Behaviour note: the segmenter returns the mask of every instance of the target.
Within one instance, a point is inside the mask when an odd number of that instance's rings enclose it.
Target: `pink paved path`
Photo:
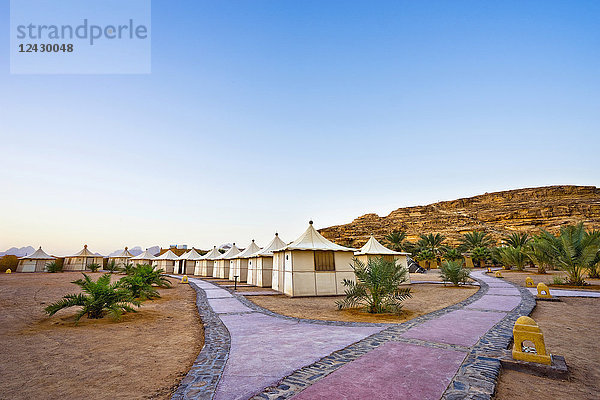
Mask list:
[[[387,342],[321,379],[293,398],[302,400],[335,399],[439,399],[456,373],[470,348],[490,329],[521,302],[521,294],[515,287],[501,280],[478,271],[472,273],[490,285],[489,291],[478,300],[461,309],[453,311],[415,326],[401,335],[405,340],[418,339],[420,344],[401,342]],[[202,280],[191,278],[193,282],[206,291],[208,302],[228,329],[231,337],[231,347],[228,360],[215,394],[214,400],[247,399],[280,381],[284,377],[301,368],[384,329],[377,326],[370,327],[338,326],[315,324],[270,316],[253,310],[240,302],[228,292]],[[444,345],[460,346],[456,348],[438,348]]]
[[[399,342],[388,342],[340,368],[292,398],[301,400],[374,399],[440,399],[467,354],[467,348],[474,346],[484,334],[507,315],[507,312],[520,304],[521,298],[520,292],[511,285],[485,274],[481,270],[472,274],[498,290],[484,296],[462,309],[456,310],[418,325],[406,331],[402,336],[408,339],[418,339],[428,342],[464,346],[463,350],[457,349],[444,349]]]

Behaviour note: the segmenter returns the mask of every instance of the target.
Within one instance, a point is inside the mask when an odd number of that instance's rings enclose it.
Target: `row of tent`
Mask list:
[[[234,244],[224,253],[219,252],[216,246],[203,256],[194,248],[180,256],[169,250],[156,257],[147,251],[137,256],[133,256],[126,247],[121,254],[108,258],[118,263],[149,264],[170,274],[182,274],[233,280],[261,287],[270,287],[289,296],[314,296],[335,295],[344,294],[343,279],[355,280],[352,265],[354,257],[364,262],[373,257],[384,257],[406,268],[408,253],[396,252],[385,247],[372,236],[361,249],[355,249],[335,244],[319,234],[310,220],[307,230],[294,241],[288,244],[281,240],[277,233],[265,248],[261,248],[253,241],[243,251]],[[102,265],[102,256],[91,252],[85,245],[82,251],[74,255],[65,257],[63,270],[86,270],[88,265],[95,263]],[[41,248],[30,256],[21,258],[16,272],[44,271],[41,261],[47,262],[55,258],[46,254]]]

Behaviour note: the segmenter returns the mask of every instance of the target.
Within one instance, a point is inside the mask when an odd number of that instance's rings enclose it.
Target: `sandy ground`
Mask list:
[[[504,278],[505,279],[513,283],[521,286],[525,286],[525,281],[527,277],[531,277],[534,281],[536,286],[540,281],[548,285],[552,288],[563,289],[592,290],[600,290],[600,280],[596,279],[590,279],[585,274],[585,281],[591,285],[580,286],[558,285],[553,285],[553,280],[556,276],[564,278],[568,275],[564,272],[551,270],[544,274],[537,274],[537,268],[527,268],[523,271],[511,270],[502,270],[501,272]]]
[[[561,302],[539,302],[531,316],[538,323],[544,334],[546,346],[549,352],[564,356],[571,373],[568,381],[555,380],[536,376],[521,372],[505,370],[501,373],[497,390],[496,400],[521,399],[549,399],[594,400],[600,398],[600,356],[598,339],[600,335],[600,299],[594,298],[563,298]]]
[[[78,292],[78,287],[69,282],[82,277],[79,272],[52,274],[45,273],[0,275],[0,358],[0,399],[168,399],[197,356],[203,344],[203,332],[195,304],[195,291],[187,285],[175,284],[173,289],[160,289],[162,298],[144,303],[138,312],[125,315],[121,322],[114,322],[108,318],[100,320],[88,320],[84,317],[77,327],[72,322],[77,308],[66,309],[49,318],[43,313],[44,307],[61,298],[64,294]],[[95,279],[101,274],[91,274]]]
[[[448,306],[466,299],[477,291],[477,287],[463,287],[445,286],[438,284],[416,284],[410,286],[413,297],[405,301],[401,315],[389,314],[370,314],[359,309],[338,310],[335,304],[336,300],[343,299],[344,296],[312,297],[291,298],[283,295],[247,297],[248,299],[265,308],[284,315],[300,318],[360,322],[399,323]]]

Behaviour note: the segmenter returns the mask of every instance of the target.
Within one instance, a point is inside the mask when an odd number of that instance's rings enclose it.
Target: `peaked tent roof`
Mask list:
[[[125,247],[123,251],[119,254],[115,256],[109,257],[112,258],[129,258],[133,257],[133,254],[132,254],[128,251],[128,247]]]
[[[97,253],[94,253],[89,250],[86,243],[83,249],[79,252],[73,255],[67,256],[65,257],[103,257],[103,256]]]
[[[380,243],[372,234],[368,241],[362,246],[360,250],[354,253],[356,255],[409,255],[410,253],[397,252],[387,248]]]
[[[227,252],[226,252],[215,259],[221,260],[219,259],[228,259],[235,258],[236,255],[240,253],[240,251],[235,244],[234,242],[232,246]]]
[[[185,253],[181,256],[180,255],[179,260],[197,260],[202,258],[202,257],[193,247],[189,252]]]
[[[212,250],[211,250],[203,256],[202,255],[201,259],[206,260],[213,260],[221,256],[221,254],[218,250],[216,246],[214,246]]]
[[[148,251],[148,249],[147,248],[144,252],[136,256],[130,258],[130,260],[154,260],[156,257]]]
[[[281,250],[322,250],[345,251],[356,251],[356,249],[345,247],[334,243],[328,240],[316,231],[313,226],[313,222],[310,220],[308,229],[297,239]]]
[[[251,255],[251,257],[264,256],[271,256],[273,255],[273,251],[281,249],[285,247],[286,243],[279,238],[278,233],[276,233],[274,238],[272,240],[266,247],[261,250],[258,251]]]
[[[256,245],[254,240],[252,240],[251,244],[242,252],[238,254],[235,258],[248,258],[253,254],[262,249],[257,245]]]
[[[168,251],[157,257],[155,257],[155,260],[178,260],[179,258],[178,256],[169,249]]]
[[[21,259],[43,259],[52,260],[57,258],[52,256],[51,256],[44,252],[40,245],[39,249],[30,255],[18,258]]]

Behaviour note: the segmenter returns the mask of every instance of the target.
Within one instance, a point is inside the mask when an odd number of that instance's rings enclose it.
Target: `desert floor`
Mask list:
[[[599,398],[600,392],[600,356],[598,339],[600,335],[600,298],[562,298],[562,302],[538,302],[536,307],[531,316],[538,324],[544,333],[546,347],[550,353],[564,356],[570,371],[569,379],[564,381],[540,377],[517,371],[502,370],[498,384],[496,399],[505,400],[521,398],[526,399],[549,399],[594,400]]]
[[[84,317],[76,327],[72,321],[78,307],[64,310],[51,317],[46,317],[43,310],[47,305],[58,300],[65,294],[79,292],[79,288],[70,282],[81,277],[81,272],[55,273],[0,274],[0,377],[0,399],[167,399],[187,372],[203,346],[203,330],[195,304],[196,292],[187,285],[174,284],[172,289],[159,289],[163,298],[144,302],[137,313],[127,313],[119,323],[109,319],[89,320]],[[92,272],[91,276],[95,279],[101,274]]]

